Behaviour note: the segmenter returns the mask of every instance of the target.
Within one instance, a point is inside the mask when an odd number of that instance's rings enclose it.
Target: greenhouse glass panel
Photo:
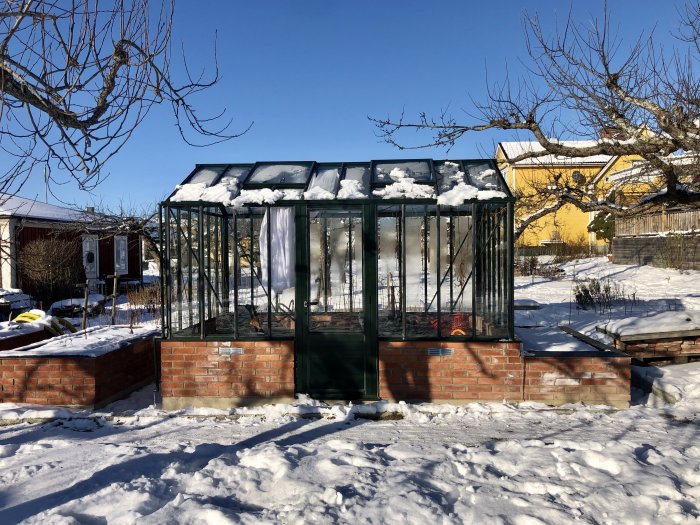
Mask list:
[[[443,193],[450,190],[459,183],[467,183],[465,174],[458,162],[445,161],[443,162],[435,162],[434,165],[437,175],[438,189],[439,193]]]
[[[253,184],[257,185],[268,184],[281,184],[304,185],[307,183],[311,170],[311,163],[305,164],[287,164],[259,163],[255,168],[246,182],[246,184]]]
[[[401,245],[402,233],[401,208],[399,204],[395,206],[381,206],[378,210],[377,232],[378,246],[377,260],[378,270],[378,295],[377,299],[378,307],[378,333],[380,337],[401,336],[403,332],[402,314],[403,308],[402,282],[403,277],[402,249]]]
[[[367,198],[369,195],[369,188],[370,170],[369,165],[348,165],[345,169],[345,174],[344,178],[340,183],[341,188],[337,198]]]
[[[405,257],[406,336],[410,338],[415,337],[437,336],[438,305],[437,296],[437,276],[438,238],[436,210],[435,206],[412,206],[406,205],[404,219],[405,229],[403,245]]]
[[[223,172],[225,168],[224,166],[219,166],[215,167],[203,167],[197,170],[190,178],[186,183],[191,184],[203,184],[207,186],[211,185]]]
[[[363,290],[363,264],[362,221],[361,212],[352,210],[310,210],[309,215],[309,299],[309,331],[314,332],[348,332],[361,333],[364,325]]]
[[[253,207],[237,211],[235,223],[235,234],[238,265],[236,278],[234,282],[237,292],[235,310],[239,335],[246,338],[264,337],[269,332],[268,309],[270,302],[269,292],[263,282],[267,280],[263,273],[267,274],[267,268],[263,268],[261,264],[260,247],[260,233],[266,208]]]
[[[171,277],[170,286],[172,303],[171,326],[173,333],[184,336],[191,335],[198,335],[200,327],[199,300],[199,288],[198,284],[200,267],[198,255],[199,243],[198,231],[199,227],[199,213],[197,208],[176,208],[168,213],[171,243],[170,272]]]
[[[260,265],[261,269],[261,283],[266,292],[269,299],[267,316],[269,316],[272,336],[289,335],[294,334],[295,322],[295,315],[294,308],[296,289],[296,250],[295,227],[295,213],[293,207],[269,207],[265,211],[260,227],[259,240]]]
[[[440,237],[441,241],[440,260],[441,336],[446,337],[458,337],[471,336],[474,323],[472,301],[474,246],[474,228],[471,205],[455,208],[451,208],[442,212],[440,218]]]
[[[304,197],[308,200],[326,200],[335,198],[339,183],[340,175],[340,167],[319,167],[311,178],[308,191],[305,192]]]
[[[463,161],[464,168],[467,170],[468,177],[471,184],[481,190],[492,190],[508,192],[507,188],[503,183],[492,163],[486,162]]]
[[[477,258],[475,266],[476,317],[481,321],[477,324],[477,335],[492,337],[508,337],[510,332],[508,299],[509,271],[508,227],[507,223],[508,211],[507,205],[487,204],[480,207],[476,223],[477,247]]]
[[[236,165],[232,165],[227,168],[223,173],[222,178],[220,182],[223,182],[225,178],[227,181],[236,180],[242,181],[249,174],[252,167],[251,165],[245,166]]]
[[[434,180],[430,165],[427,160],[422,160],[418,161],[394,161],[386,162],[382,161],[374,163],[373,183],[378,184],[390,184],[398,180],[406,177],[411,178],[416,182],[428,183]]]
[[[203,290],[203,301],[202,305],[205,318],[207,322],[205,326],[207,333],[218,333],[222,331],[221,324],[226,321],[229,310],[229,295],[228,288],[226,250],[227,240],[225,236],[225,218],[221,210],[217,208],[204,208],[202,219],[202,230],[203,280],[202,284]]]

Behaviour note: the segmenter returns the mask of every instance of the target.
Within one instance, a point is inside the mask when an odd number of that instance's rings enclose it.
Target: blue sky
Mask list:
[[[412,157],[469,158],[493,155],[495,141],[512,138],[511,134],[472,134],[462,139],[447,155],[444,149],[401,151],[379,141],[367,117],[405,114],[412,116],[423,110],[432,114],[447,106],[458,116],[470,108],[470,98],[485,100],[486,72],[492,80],[502,78],[507,64],[512,77],[522,70],[519,59],[525,59],[523,11],[537,12],[546,25],[564,22],[572,4],[559,1],[541,1],[371,0],[337,1],[325,0],[247,1],[181,0],[176,7],[174,50],[184,47],[190,65],[211,67],[216,31],[221,83],[194,100],[201,113],[209,116],[225,108],[235,131],[254,123],[250,131],[240,138],[208,148],[189,147],[180,140],[168,107],[154,109],[126,147],[106,167],[109,177],[90,195],[69,184],[53,189],[61,199],[84,206],[143,208],[161,201],[198,163],[251,162],[258,160],[298,160],[345,161]],[[655,30],[660,42],[670,43],[670,31],[677,28],[677,10],[683,5],[681,1],[635,0],[609,0],[614,26],[630,45],[641,30]],[[602,0],[575,2],[572,11],[577,20],[586,21],[602,12]],[[45,193],[40,173],[22,189],[21,196],[44,198]],[[415,141],[429,140],[426,134]]]

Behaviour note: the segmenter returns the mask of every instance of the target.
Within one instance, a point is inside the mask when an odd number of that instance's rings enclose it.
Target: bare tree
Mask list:
[[[628,47],[613,33],[607,7],[600,20],[578,24],[570,16],[563,28],[548,36],[538,16],[526,17],[527,49],[530,61],[528,77],[515,82],[508,80],[489,86],[488,101],[474,104],[469,113],[473,122],[462,123],[446,112],[432,117],[422,112],[413,122],[404,117],[369,118],[375,123],[378,135],[386,142],[402,149],[437,146],[451,147],[466,133],[491,129],[523,130],[542,147],[509,160],[514,162],[553,154],[571,158],[598,155],[640,156],[645,163],[636,175],[660,191],[633,207],[586,184],[581,184],[555,173],[547,183],[534,189],[523,204],[532,210],[516,231],[521,234],[527,225],[569,203],[585,211],[603,211],[617,215],[640,212],[661,204],[700,206],[700,80],[696,71],[700,54],[700,6],[693,1],[681,11],[677,44],[671,51],[660,48],[653,32],[641,36]],[[403,141],[407,130],[423,130],[431,134],[431,140],[413,146]],[[562,140],[587,138],[595,140],[586,143]]]
[[[208,79],[203,71],[193,75],[184,60],[184,81],[179,84],[173,76],[171,43],[174,0],[6,0],[0,11],[0,148],[16,159],[0,177],[0,193],[15,193],[32,172],[42,169],[48,183],[74,179],[82,189],[90,189],[99,183],[103,165],[122,148],[152,106],[164,103],[171,105],[180,134],[190,145],[203,138],[202,146],[241,135],[227,132],[231,122],[222,120],[223,113],[205,117],[197,113],[191,102],[191,97],[219,81],[218,68]]]

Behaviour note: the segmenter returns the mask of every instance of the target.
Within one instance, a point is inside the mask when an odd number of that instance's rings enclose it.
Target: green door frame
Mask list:
[[[377,330],[377,254],[376,231],[376,206],[369,204],[360,204],[329,202],[325,203],[297,205],[295,215],[296,237],[296,292],[295,303],[296,313],[295,370],[295,390],[299,393],[306,393],[316,397],[331,399],[359,399],[374,400],[378,398],[378,353]],[[341,211],[351,209],[361,211],[362,220],[363,252],[363,341],[359,342],[361,338],[354,338],[342,333],[312,333],[309,329],[308,303],[310,299],[310,245],[309,211],[314,210],[334,210]],[[352,352],[363,351],[362,379],[357,388],[339,387],[320,388],[314,385],[316,379],[311,375],[319,371],[314,369],[314,363],[323,358],[321,352],[328,352],[330,348],[337,352]],[[324,378],[328,384],[333,384],[332,377]],[[342,374],[342,370],[337,370],[337,374]],[[363,348],[356,348],[359,343]]]

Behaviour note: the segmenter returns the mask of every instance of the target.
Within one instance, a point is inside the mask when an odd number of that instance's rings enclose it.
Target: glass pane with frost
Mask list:
[[[259,164],[255,169],[247,182],[254,184],[305,184],[310,174],[310,165],[304,164]]]
[[[425,161],[399,161],[395,162],[380,162],[375,164],[374,178],[374,182],[382,184],[396,182],[403,178],[411,178],[418,182],[429,182],[433,180],[429,162]]]

